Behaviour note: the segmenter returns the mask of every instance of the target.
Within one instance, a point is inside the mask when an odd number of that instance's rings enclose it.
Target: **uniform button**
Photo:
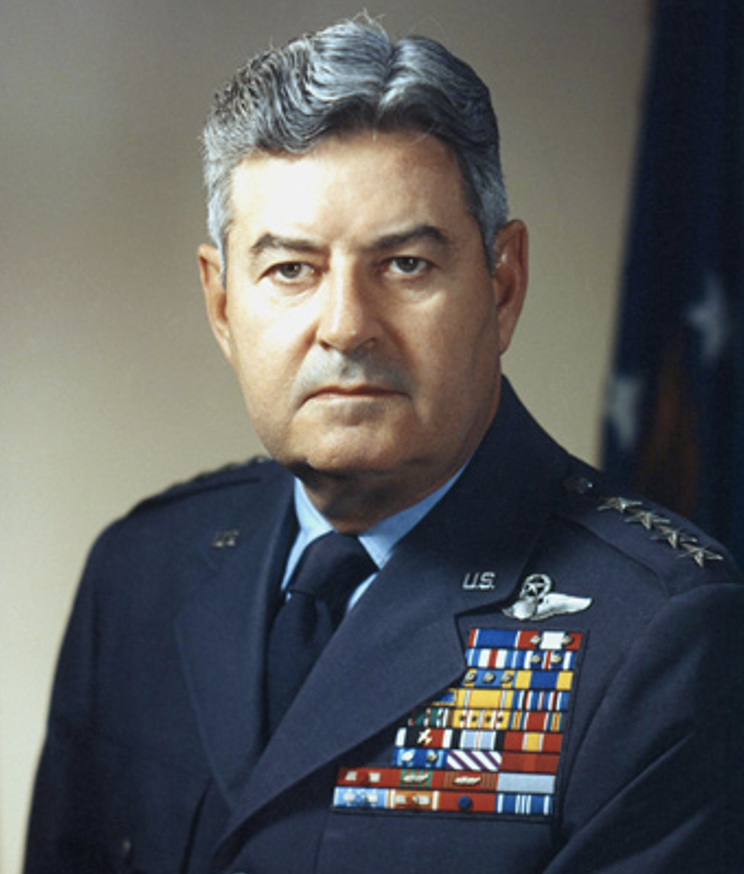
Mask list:
[[[128,837],[124,837],[121,841],[119,847],[119,855],[122,861],[127,862],[131,860],[133,851],[133,841]]]
[[[570,493],[584,495],[590,492],[594,488],[594,484],[587,478],[581,475],[570,475],[564,482],[564,488]]]

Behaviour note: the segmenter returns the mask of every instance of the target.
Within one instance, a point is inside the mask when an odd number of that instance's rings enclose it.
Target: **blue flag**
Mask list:
[[[744,566],[744,2],[737,0],[660,0],[656,7],[656,20],[639,149],[613,370],[608,386],[603,434],[603,467],[624,483],[691,518],[731,548]]]

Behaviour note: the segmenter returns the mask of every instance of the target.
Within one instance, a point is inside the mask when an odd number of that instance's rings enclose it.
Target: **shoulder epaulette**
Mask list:
[[[147,508],[185,498],[195,494],[224,488],[252,481],[257,481],[277,467],[267,456],[255,456],[245,462],[229,463],[211,471],[203,472],[187,480],[173,484],[161,492],[146,498],[135,505],[130,514],[135,514]]]
[[[672,589],[683,588],[710,580],[740,580],[740,574],[724,547],[708,536],[690,521],[646,499],[609,486],[602,475],[583,465],[565,480],[564,487],[567,498],[562,515],[581,525],[630,558],[643,564],[666,580]]]

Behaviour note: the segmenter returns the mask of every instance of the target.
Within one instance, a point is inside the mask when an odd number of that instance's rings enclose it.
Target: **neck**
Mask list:
[[[366,473],[362,475],[329,475],[309,468],[297,469],[292,471],[302,483],[306,494],[313,505],[338,532],[348,534],[361,534],[386,519],[416,505],[438,490],[456,475],[469,459],[463,458],[433,479],[430,474],[418,482],[413,477],[407,482],[401,471],[397,471],[395,477],[377,476]]]

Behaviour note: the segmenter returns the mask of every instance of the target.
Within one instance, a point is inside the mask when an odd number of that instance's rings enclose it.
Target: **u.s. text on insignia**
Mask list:
[[[591,598],[579,597],[553,591],[553,581],[547,574],[532,574],[524,580],[517,600],[511,605],[502,611],[507,617],[521,621],[540,621],[556,616],[580,612],[589,608],[593,602]]]
[[[477,571],[466,574],[462,581],[462,589],[468,591],[489,591],[494,589],[497,575],[495,571]]]
[[[468,668],[459,684],[442,692],[436,699],[419,705],[395,731],[393,760],[389,765],[340,768],[332,806],[337,810],[405,811],[415,813],[438,812],[543,819],[554,813],[557,776],[565,729],[565,722],[576,683],[575,666],[584,637],[580,632],[492,629],[472,629],[464,657]]]

